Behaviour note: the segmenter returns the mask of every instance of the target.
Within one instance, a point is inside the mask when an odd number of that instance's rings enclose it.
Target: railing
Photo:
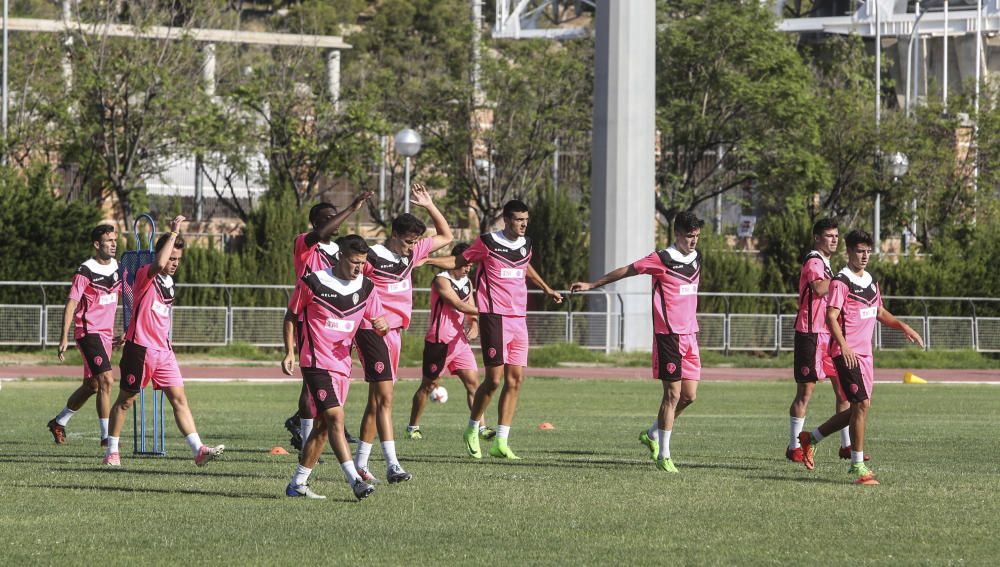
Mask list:
[[[287,299],[293,286],[179,283],[179,303],[174,309],[172,340],[176,346],[222,346],[238,342],[267,347],[282,346],[283,301],[271,306],[235,305],[233,295],[260,294],[267,290],[280,291],[279,296]],[[699,346],[704,350],[781,352],[793,349],[796,295],[788,294],[712,293],[700,293]],[[919,331],[925,340],[925,349],[951,350],[970,349],[982,352],[1000,352],[1000,298],[926,297],[886,297],[884,302],[897,317]],[[622,350],[625,325],[648,324],[650,315],[623,315],[625,294],[601,290],[579,294],[553,310],[532,309],[527,313],[530,342],[534,346],[563,342],[574,343],[588,349],[610,352]],[[0,290],[13,286],[32,291],[37,301],[0,305],[0,345],[51,346],[58,344],[68,282],[0,282]],[[422,337],[428,325],[428,288],[415,288],[415,307],[408,335]],[[879,325],[873,337],[873,347],[883,350],[913,348],[898,331]],[[184,306],[184,289],[222,290],[220,305]],[[542,305],[539,291],[531,290],[532,304]],[[115,325],[121,329],[120,314]]]

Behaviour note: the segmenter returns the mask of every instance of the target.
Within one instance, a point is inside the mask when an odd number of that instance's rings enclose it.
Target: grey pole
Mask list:
[[[482,0],[471,0],[473,32],[472,41],[472,57],[473,61],[471,73],[471,79],[473,87],[474,105],[477,108],[483,107],[485,101],[485,97],[481,88],[481,37],[483,21],[482,20]]]
[[[328,94],[333,104],[336,111],[340,110],[341,54],[339,50],[330,50],[327,54],[327,64]]]
[[[380,151],[379,184],[379,208],[380,214],[384,212],[386,181],[386,163],[387,141],[387,136],[383,135],[380,138]]]
[[[403,191],[404,209],[404,213],[410,213],[410,201],[409,197],[410,177],[410,157],[405,155],[404,178],[404,187]]]
[[[943,48],[943,79],[942,104],[944,112],[948,113],[948,59],[949,25],[949,0],[944,0],[944,25]]]
[[[202,80],[205,93],[210,97],[214,97],[216,90],[216,82],[215,69],[216,65],[215,44],[208,43],[203,46],[203,57]],[[196,153],[195,158],[194,185],[195,199],[195,220],[201,223],[204,219],[204,188],[203,165],[204,159],[202,153]]]
[[[611,270],[635,261],[651,252],[655,245],[655,179],[654,175],[655,125],[655,0],[602,0],[597,3],[593,128],[590,275],[592,280]],[[608,286],[609,291],[621,293],[624,322],[620,344],[627,350],[650,350],[652,331],[648,278],[633,277]]]
[[[557,136],[554,143],[554,148],[552,170],[552,180],[554,192],[558,191],[559,181],[559,170],[560,148],[560,140]]]
[[[875,13],[875,49],[876,53],[875,78],[875,115],[876,135],[880,134],[881,102],[881,42],[880,11],[878,1],[872,3]],[[877,180],[874,210],[873,227],[874,250],[875,254],[879,254],[881,250],[880,229],[880,212],[881,200],[880,189],[882,161],[880,146],[876,147],[876,158],[879,171],[877,172],[879,181]]]
[[[3,163],[7,164],[7,151],[6,147],[8,128],[8,103],[9,99],[8,78],[8,57],[9,53],[8,34],[8,16],[9,0],[3,0],[3,7],[2,47],[3,51],[2,64],[2,111],[0,111],[0,121],[2,121],[2,129],[4,146]]]

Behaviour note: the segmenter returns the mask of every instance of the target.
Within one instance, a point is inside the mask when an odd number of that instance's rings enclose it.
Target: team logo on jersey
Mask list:
[[[127,377],[127,380],[130,385],[135,383],[136,379],[135,375],[130,373]]]
[[[676,370],[677,369],[676,364],[671,362],[667,364],[667,369],[668,373],[673,374]]]
[[[99,355],[95,356],[93,360],[95,365],[99,366],[103,363],[103,359],[104,358]]]
[[[409,258],[405,257],[403,257],[402,256],[401,261],[404,265],[408,265],[409,263]]]
[[[325,390],[319,390],[318,394],[317,395],[320,401],[325,401],[325,400],[327,396],[327,391]]]
[[[118,279],[118,274],[117,272],[113,272],[112,275],[112,280],[116,282]]]
[[[360,297],[358,293],[354,293],[352,297],[352,300],[354,304],[357,304],[359,300]]]
[[[495,358],[497,353],[496,349],[492,347],[488,349],[488,354],[490,358]]]
[[[852,394],[856,394],[858,392],[859,388],[860,387],[856,384],[851,384],[850,389],[852,393]]]
[[[524,257],[525,257],[527,253],[527,251],[525,247],[521,247],[519,251],[523,258]]]
[[[432,373],[437,371],[438,368],[436,364],[434,363],[433,362],[430,366],[430,370]]]
[[[466,294],[469,293],[469,286],[467,285],[461,288],[462,293]]]
[[[807,376],[810,372],[810,368],[808,366],[805,366],[801,367],[800,371],[803,376]]]
[[[380,374],[384,371],[385,367],[383,363],[384,362],[379,361],[375,363],[374,368],[376,372]]]

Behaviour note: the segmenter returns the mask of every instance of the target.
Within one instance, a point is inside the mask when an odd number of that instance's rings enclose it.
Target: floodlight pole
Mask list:
[[[6,165],[7,159],[8,108],[9,95],[8,82],[8,22],[9,0],[3,0],[2,51],[2,110],[0,110],[0,122],[2,122],[3,149],[2,160],[3,164]]]
[[[404,160],[405,165],[404,168],[404,193],[403,197],[404,201],[404,213],[410,213],[410,201],[409,197],[410,177],[410,157],[405,155]]]
[[[877,146],[876,151],[876,164],[878,168],[877,175],[873,225],[874,253],[880,255],[881,247],[881,241],[880,237],[881,223],[880,215],[881,201],[880,189],[881,179],[882,159],[879,140],[880,132],[881,108],[881,43],[880,10],[879,5],[876,0],[872,5],[875,11],[875,113],[876,139]]]

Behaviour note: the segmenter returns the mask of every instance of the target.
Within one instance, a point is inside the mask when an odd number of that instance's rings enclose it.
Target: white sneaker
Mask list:
[[[286,488],[286,496],[291,497],[303,497],[309,499],[326,499],[326,496],[315,493],[311,489],[307,484],[295,485],[289,483]]]
[[[222,455],[226,446],[222,445],[219,445],[215,447],[211,447],[204,444],[199,450],[198,454],[195,458],[195,464],[200,467],[205,465],[210,461]]]

